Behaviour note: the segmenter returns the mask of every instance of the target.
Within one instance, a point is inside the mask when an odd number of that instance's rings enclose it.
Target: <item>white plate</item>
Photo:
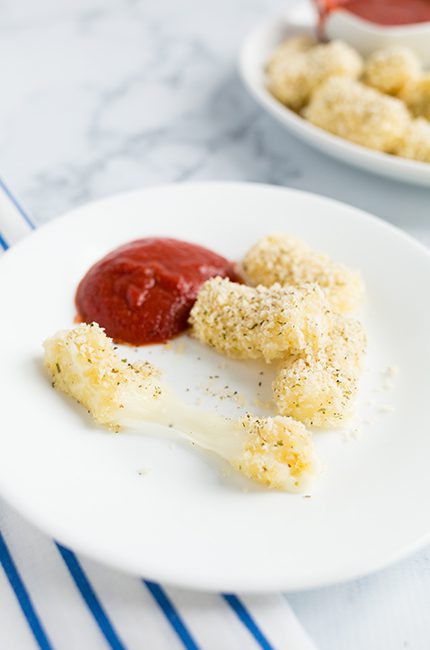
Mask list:
[[[0,325],[0,358],[2,419],[0,430],[0,493],[25,516],[66,545],[106,563],[168,583],[209,590],[265,590],[309,588],[362,575],[390,563],[429,540],[430,442],[428,419],[430,342],[430,270],[430,257],[425,249],[400,231],[356,209],[318,196],[269,186],[226,183],[160,187],[122,195],[86,205],[44,226],[3,256],[0,262],[2,301]],[[109,250],[130,239],[152,235],[167,235],[195,241],[237,260],[261,236],[272,231],[293,232],[343,262],[362,269],[369,293],[364,316],[370,339],[368,366],[361,391],[360,420],[368,420],[355,441],[335,432],[316,435],[316,445],[326,467],[309,498],[269,491],[245,481],[208,454],[198,453],[188,445],[150,434],[158,431],[148,425],[148,436],[129,433],[111,434],[95,426],[84,410],[52,389],[42,367],[42,341],[58,329],[73,325],[73,294],[78,281],[90,265]],[[225,413],[240,413],[236,402],[201,396],[209,382],[222,394],[224,384],[253,400],[264,370],[261,399],[270,394],[271,367],[243,362],[229,362],[185,336],[170,349],[158,346],[140,348],[134,355],[159,363],[185,399],[199,399]],[[393,391],[382,391],[382,370],[393,363],[401,369]],[[379,411],[387,404],[396,408],[394,412]],[[220,375],[220,380],[208,380],[209,375]]]
[[[371,150],[336,136],[310,123],[282,104],[266,90],[264,67],[277,45],[297,32],[312,31],[306,24],[299,26],[295,23],[289,23],[285,16],[266,21],[249,35],[242,46],[239,65],[242,78],[245,85],[260,105],[297,137],[323,152],[347,163],[377,174],[421,185],[430,185],[430,163],[422,163]]]

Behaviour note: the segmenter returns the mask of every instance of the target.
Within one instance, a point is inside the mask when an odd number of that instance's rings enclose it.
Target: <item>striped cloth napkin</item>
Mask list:
[[[0,648],[24,650],[38,648],[42,650],[94,650],[110,648],[114,650],[173,650],[178,649],[203,650],[317,650],[301,626],[283,594],[260,596],[198,593],[171,588],[121,573],[77,555],[38,531],[0,500],[0,605]],[[5,184],[0,179],[0,248],[5,251],[34,228],[35,224]]]

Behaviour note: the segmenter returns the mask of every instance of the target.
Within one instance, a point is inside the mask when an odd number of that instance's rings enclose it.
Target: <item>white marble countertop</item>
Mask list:
[[[270,14],[282,12],[292,0],[124,0],[3,0],[0,5],[0,77],[3,85],[0,106],[0,172],[40,224],[83,202],[122,190],[172,181],[219,179],[259,181],[300,188],[331,196],[375,213],[430,244],[430,190],[381,179],[339,164],[298,142],[258,108],[242,88],[236,70],[236,57],[242,39],[253,25]],[[430,646],[430,549],[379,574],[341,586],[289,596],[290,602],[321,650],[428,650]]]

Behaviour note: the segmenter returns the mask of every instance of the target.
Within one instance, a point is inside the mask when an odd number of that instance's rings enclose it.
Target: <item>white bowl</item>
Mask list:
[[[430,186],[430,164],[414,161],[372,150],[343,139],[313,125],[275,99],[266,89],[265,66],[274,49],[284,40],[298,32],[312,32],[311,27],[305,25],[299,26],[290,22],[284,17],[278,17],[264,23],[250,33],[243,45],[240,53],[239,66],[242,80],[251,94],[265,110],[276,118],[289,131],[312,146],[333,157],[372,173],[420,185]]]
[[[392,26],[380,25],[361,18],[346,10],[336,10],[328,15],[325,24],[324,33],[330,39],[343,39],[365,56],[379,48],[396,45],[405,46],[413,50],[425,66],[430,66],[430,22],[426,22],[409,25]]]

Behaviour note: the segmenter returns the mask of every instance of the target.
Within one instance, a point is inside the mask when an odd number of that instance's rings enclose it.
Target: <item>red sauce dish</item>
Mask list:
[[[332,12],[342,9],[351,13],[360,18],[379,25],[391,26],[410,25],[430,21],[430,0],[315,0],[321,15],[323,18]]]
[[[227,277],[234,281],[240,281],[233,263],[221,256],[199,245],[174,239],[153,237],[133,241],[115,249],[91,267],[78,286],[75,299],[79,322],[97,322],[115,341],[138,346],[145,344],[165,342],[183,332],[187,327],[188,316],[201,285],[208,279],[216,276]]]

